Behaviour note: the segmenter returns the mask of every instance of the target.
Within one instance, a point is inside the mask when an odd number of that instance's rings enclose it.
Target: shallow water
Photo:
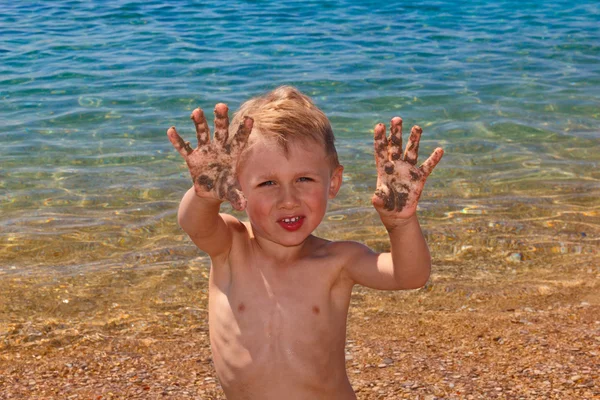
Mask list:
[[[247,98],[281,84],[294,84],[313,98],[332,120],[346,182],[317,233],[332,239],[349,238],[364,241],[380,251],[386,248],[385,234],[369,202],[376,181],[370,138],[374,124],[400,114],[407,125],[420,124],[424,129],[421,158],[441,144],[447,153],[429,181],[421,202],[421,221],[436,260],[455,259],[484,252],[490,261],[499,260],[550,262],[554,254],[597,254],[600,234],[600,7],[596,1],[540,3],[508,0],[502,1],[385,3],[348,1],[336,2],[309,2],[240,1],[167,4],[163,2],[15,2],[0,6],[0,139],[0,275],[7,275],[182,264],[198,257],[201,264],[207,262],[176,226],[176,208],[190,181],[183,163],[166,138],[166,129],[173,124],[190,139],[193,135],[188,115],[197,105],[208,109],[221,100],[234,109]]]

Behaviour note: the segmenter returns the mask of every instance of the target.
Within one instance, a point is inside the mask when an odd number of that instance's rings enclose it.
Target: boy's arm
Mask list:
[[[172,144],[185,159],[193,181],[193,188],[187,191],[182,200],[178,212],[178,222],[182,228],[199,248],[207,253],[213,258],[228,251],[231,245],[232,234],[227,224],[236,223],[236,219],[225,214],[219,214],[220,204],[227,199],[237,210],[243,210],[247,204],[243,194],[238,188],[235,172],[238,157],[245,146],[252,128],[252,119],[248,118],[242,123],[233,139],[228,142],[228,133],[229,123],[227,106],[219,103],[215,108],[215,126],[214,141],[210,140],[209,128],[202,109],[195,109],[191,116],[196,126],[198,145],[196,149],[192,149],[189,142],[185,142],[173,127],[168,130],[167,134]]]
[[[219,200],[200,197],[196,195],[194,188],[190,188],[185,194],[180,203],[178,211],[178,222],[181,228],[187,233],[190,238],[199,248],[207,253],[212,257],[228,252],[231,244],[231,233],[227,226],[225,219],[234,219],[230,216],[225,214],[219,214],[220,206],[222,202]]]
[[[422,286],[426,283],[430,273],[431,258],[416,215],[417,204],[427,178],[443,156],[443,150],[438,147],[420,167],[416,167],[419,143],[422,130],[417,126],[413,126],[406,150],[402,156],[402,120],[397,117],[392,119],[390,137],[386,138],[384,124],[378,124],[375,128],[375,155],[378,175],[377,188],[372,200],[373,204],[389,234],[391,247],[391,253],[376,253],[365,247],[360,247],[355,262],[351,262],[348,267],[349,276],[357,283],[371,288],[387,290],[402,289],[414,289]]]

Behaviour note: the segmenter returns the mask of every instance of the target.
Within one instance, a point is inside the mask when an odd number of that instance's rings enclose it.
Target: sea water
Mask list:
[[[445,148],[445,156],[429,179],[420,204],[420,219],[435,260],[453,259],[470,250],[516,261],[550,259],[554,253],[597,254],[600,231],[600,4],[596,1],[387,1],[143,1],[110,1],[46,1],[2,2],[0,15],[0,274],[58,273],[96,269],[183,265],[194,261],[207,266],[206,256],[194,247],[176,224],[176,206],[191,182],[184,163],[167,139],[165,130],[173,125],[190,141],[194,136],[189,113],[198,106],[210,111],[216,102],[226,102],[233,111],[248,98],[284,84],[294,85],[313,98],[331,119],[345,173],[344,184],[317,233],[331,239],[356,239],[378,250],[386,250],[386,235],[369,200],[377,182],[372,149],[372,126],[398,115],[404,119],[405,133],[415,123],[424,128],[420,159],[424,160],[437,145]]]

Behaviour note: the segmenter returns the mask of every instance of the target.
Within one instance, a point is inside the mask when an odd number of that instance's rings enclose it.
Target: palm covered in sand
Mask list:
[[[415,214],[418,202],[427,178],[443,156],[443,148],[436,148],[430,156],[420,167],[416,167],[418,155],[418,149],[422,131],[421,127],[413,126],[407,145],[402,155],[402,120],[399,116],[391,119],[390,136],[386,138],[385,125],[381,123],[375,126],[374,133],[374,144],[377,169],[377,187],[372,199],[373,204],[382,217],[391,221],[407,219]]]
[[[171,143],[182,156],[186,162],[192,178],[196,194],[200,197],[211,198],[230,202],[235,209],[242,210],[246,207],[246,200],[238,185],[235,173],[237,163],[240,153],[246,145],[254,122],[251,118],[245,118],[232,139],[228,141],[229,129],[228,107],[224,104],[220,103],[215,106],[214,139],[210,140],[210,131],[204,113],[199,107],[192,112],[191,117],[195,124],[198,146],[193,150],[189,142],[185,142],[173,126],[168,130],[167,134]]]

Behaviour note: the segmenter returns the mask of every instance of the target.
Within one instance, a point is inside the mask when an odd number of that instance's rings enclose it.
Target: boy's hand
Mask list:
[[[229,126],[228,109],[225,104],[220,103],[215,106],[214,139],[211,143],[209,128],[203,111],[199,108],[195,109],[191,114],[191,118],[195,123],[198,146],[193,150],[189,142],[184,142],[173,126],[167,132],[170,141],[177,151],[184,157],[193,180],[194,188],[197,195],[203,198],[212,198],[223,201],[228,200],[234,208],[241,211],[246,208],[246,200],[240,189],[235,174],[236,165],[239,155],[248,142],[248,138],[252,129],[253,120],[247,116],[239,127],[237,132],[232,140],[228,142],[228,132]]]
[[[427,178],[443,156],[443,149],[438,147],[420,167],[416,167],[419,143],[422,131],[421,127],[413,126],[409,140],[403,155],[402,154],[402,118],[394,117],[391,121],[390,137],[386,139],[385,125],[380,123],[375,126],[374,135],[375,156],[378,176],[376,191],[372,198],[373,205],[379,213],[385,225],[389,228],[394,226],[413,216],[416,212],[417,204]]]

